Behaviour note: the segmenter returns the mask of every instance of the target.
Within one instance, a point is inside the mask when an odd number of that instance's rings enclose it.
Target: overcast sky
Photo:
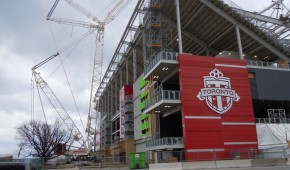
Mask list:
[[[44,120],[43,113],[40,106],[37,90],[31,90],[31,68],[38,63],[52,55],[76,39],[81,35],[87,32],[87,29],[83,28],[61,25],[60,24],[46,21],[46,16],[55,0],[0,0],[0,7],[0,80],[1,84],[0,89],[0,154],[14,154],[18,152],[15,127],[23,122],[31,120],[31,92],[34,91],[34,118]],[[85,38],[81,43],[61,54],[71,87],[73,91],[82,119],[85,125],[88,111],[90,82],[92,73],[91,68],[94,45],[94,36],[92,35]],[[63,69],[60,65],[60,59],[56,58],[37,70],[51,87],[64,106],[81,130],[83,129],[66,80]],[[108,25],[105,32],[104,61],[103,72],[105,71],[110,60],[118,44],[132,12],[137,0],[133,0],[133,2],[119,15],[117,19]],[[102,20],[109,10],[116,4],[117,0],[75,0],[81,5],[93,13]],[[52,17],[72,19],[84,21],[89,21],[61,0]],[[253,11],[258,11],[269,5],[272,0],[235,0],[234,2],[245,9],[249,9]],[[44,106],[47,110],[45,111],[47,118],[50,122],[55,120],[58,116],[50,107],[47,100],[43,99]],[[289,0],[285,1],[289,4]]]

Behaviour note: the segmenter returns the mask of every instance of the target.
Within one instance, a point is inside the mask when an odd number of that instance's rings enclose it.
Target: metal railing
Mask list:
[[[259,159],[264,158],[264,157],[263,153],[260,153],[258,149],[254,148],[237,148],[235,149],[228,149],[224,151],[220,152],[218,151],[196,152],[187,152],[184,150],[158,150],[150,151],[150,154],[154,155],[157,154],[157,158],[152,156],[148,158],[148,163],[162,163],[179,162],[183,162],[204,161],[208,161],[227,160],[248,159]],[[282,151],[278,151],[280,156],[281,155],[285,152]]]
[[[154,90],[154,94],[150,99],[149,101],[145,103],[145,110],[149,108],[155,104],[162,100],[180,100],[180,91],[174,90],[163,90],[162,87],[160,88],[158,88]]]
[[[167,138],[162,138],[146,142],[146,148],[153,147],[168,145],[183,145],[183,138],[181,137],[165,137]]]
[[[148,65],[146,65],[144,71],[144,75],[145,75],[161,60],[176,61],[177,61],[177,57],[178,53],[174,52],[161,51],[161,52],[155,54],[155,55]]]
[[[250,66],[255,66],[262,67],[273,68],[286,69],[290,69],[289,66],[289,64],[282,64],[278,63],[270,62],[259,61],[247,60],[247,65]]]
[[[290,124],[290,118],[255,118],[255,122],[258,123],[264,123],[268,124],[266,123],[273,124]]]

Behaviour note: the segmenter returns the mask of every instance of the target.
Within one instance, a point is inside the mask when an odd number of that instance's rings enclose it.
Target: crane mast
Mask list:
[[[88,28],[92,28],[97,30],[96,37],[96,45],[94,57],[93,68],[93,73],[91,81],[90,99],[88,117],[86,128],[87,138],[86,137],[87,142],[87,146],[90,146],[95,143],[96,129],[99,129],[100,121],[100,116],[98,112],[98,100],[96,100],[95,95],[100,84],[102,76],[103,53],[104,43],[104,38],[105,26],[114,20],[120,13],[132,0],[120,0],[115,6],[107,15],[103,21],[100,20],[90,12],[72,0],[64,0],[66,3],[85,16],[89,19],[95,23],[89,23],[81,21],[75,21],[66,19],[50,18],[57,5],[60,0],[56,0],[49,13],[47,16],[47,20],[54,21],[58,23],[75,26],[78,26]],[[96,119],[95,120],[95,128],[92,124],[92,120]]]
[[[95,139],[95,132],[96,128],[99,129],[99,125],[100,123],[98,117],[98,112],[96,112],[95,108],[98,108],[96,99],[94,94],[96,93],[101,80],[102,69],[103,55],[104,34],[104,29],[99,29],[97,30],[96,41],[95,56],[93,66],[93,74],[91,83],[90,102],[89,107],[88,120],[86,129],[87,135],[87,140],[96,142]],[[93,127],[91,121],[95,119],[96,121],[96,127]]]

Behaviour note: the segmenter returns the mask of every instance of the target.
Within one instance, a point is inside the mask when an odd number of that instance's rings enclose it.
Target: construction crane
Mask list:
[[[90,99],[88,118],[86,127],[87,139],[87,146],[89,147],[96,142],[95,136],[96,134],[96,130],[99,130],[100,122],[100,117],[98,109],[98,98],[96,98],[95,93],[96,93],[101,81],[102,71],[103,58],[103,54],[104,36],[105,26],[114,20],[120,13],[132,0],[120,0],[115,6],[107,15],[103,21],[87,10],[72,0],[63,0],[68,4],[80,13],[92,21],[92,23],[90,22],[77,21],[73,20],[57,18],[51,18],[52,15],[60,0],[56,0],[52,7],[47,16],[47,20],[56,22],[62,24],[83,27],[91,29],[96,30],[96,45],[94,57],[93,68],[93,74],[91,82]],[[96,124],[95,127],[91,124],[94,119]]]
[[[56,53],[33,67],[32,68],[32,75],[34,78],[37,88],[41,90],[48,99],[48,100],[52,106],[56,111],[61,119],[64,123],[69,131],[72,132],[73,138],[78,144],[80,148],[85,148],[86,150],[84,155],[89,153],[89,149],[87,149],[86,142],[86,141],[82,134],[71,118],[62,105],[50,87],[47,83],[40,75],[41,74],[36,71],[36,69],[53,59],[59,55],[59,53]]]

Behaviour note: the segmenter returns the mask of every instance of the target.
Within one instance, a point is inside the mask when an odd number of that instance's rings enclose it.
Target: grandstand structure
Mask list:
[[[259,149],[260,134],[255,125],[259,123],[289,123],[290,113],[290,71],[289,67],[290,59],[290,12],[281,0],[273,3],[263,11],[252,12],[241,9],[233,1],[209,0],[171,0],[139,0],[97,91],[96,96],[100,102],[96,111],[101,113],[100,149],[97,153],[102,156],[110,155],[127,157],[132,152],[146,152],[147,158],[154,163],[169,158],[192,160],[211,159],[214,151],[216,159],[225,159],[236,156],[237,150]],[[274,17],[266,16],[265,11],[277,9]],[[284,13],[278,11],[277,5],[284,8]],[[201,91],[209,87],[213,91]],[[216,90],[224,89],[223,95]],[[215,75],[214,69],[218,70]]]

